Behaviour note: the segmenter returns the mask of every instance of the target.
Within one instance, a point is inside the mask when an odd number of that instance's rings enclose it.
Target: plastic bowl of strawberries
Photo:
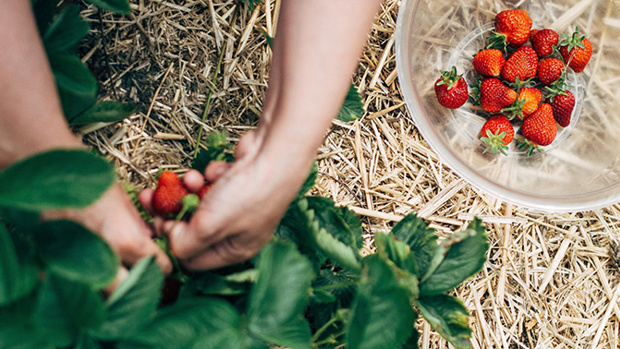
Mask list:
[[[532,209],[557,212],[592,210],[620,202],[620,41],[620,1],[598,0],[536,1],[480,1],[403,0],[398,17],[395,40],[397,69],[402,92],[412,120],[426,141],[444,163],[475,187],[504,201]]]

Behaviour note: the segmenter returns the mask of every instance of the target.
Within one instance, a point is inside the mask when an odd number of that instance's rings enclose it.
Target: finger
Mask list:
[[[149,188],[145,189],[144,189],[139,193],[138,198],[139,203],[146,209],[151,213],[153,213],[152,200],[154,192],[154,190]]]
[[[129,273],[127,269],[125,267],[121,266],[119,268],[114,280],[108,286],[103,289],[104,295],[107,297],[111,295],[114,291],[127,277]]]
[[[257,146],[258,136],[256,131],[249,131],[242,136],[239,140],[236,147],[234,155],[236,159],[240,159],[248,155],[251,151],[256,150]]]
[[[183,178],[183,182],[185,186],[190,192],[194,193],[198,193],[205,183],[205,179],[199,171],[195,170],[189,170],[184,174]]]
[[[123,240],[120,236],[114,243],[118,253],[121,257],[121,261],[129,265],[133,265],[141,259],[146,257],[155,256],[156,261],[162,270],[163,273],[167,275],[172,271],[172,265],[166,254],[158,247],[154,241],[147,237],[143,237],[139,234],[140,238],[135,236],[130,240],[127,239]]]
[[[188,228],[188,223],[181,221],[167,221],[163,226],[164,232],[168,234],[171,249],[173,254],[179,258],[183,259],[190,258],[198,254],[212,243],[211,239],[207,239]],[[194,220],[201,215],[196,215],[191,219]]]
[[[205,176],[207,181],[211,182],[215,182],[221,177],[232,167],[231,163],[220,161],[214,161],[209,164],[205,169]]]
[[[203,251],[198,256],[180,261],[187,268],[193,270],[205,270],[218,268],[228,266],[246,261],[255,256],[260,250],[260,246],[252,247],[242,246],[234,236],[233,238],[225,239]]]

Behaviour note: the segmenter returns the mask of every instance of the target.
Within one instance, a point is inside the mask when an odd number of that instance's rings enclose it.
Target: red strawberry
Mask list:
[[[552,98],[550,104],[552,108],[553,115],[558,124],[563,127],[567,127],[570,123],[572,114],[575,104],[575,98],[571,91],[566,90],[561,92]]]
[[[551,105],[547,103],[543,103],[536,112],[535,112],[526,119],[524,121],[521,127],[521,132],[526,139],[519,144],[519,149],[526,149],[527,154],[528,156],[532,154],[533,150],[541,151],[539,146],[545,146],[551,144],[557,135],[557,129]]]
[[[582,72],[592,56],[592,47],[590,41],[584,36],[579,34],[577,29],[570,38],[566,33],[565,38],[560,44],[559,50],[565,62],[576,72]]]
[[[550,85],[557,81],[561,78],[564,71],[564,65],[562,61],[558,59],[554,58],[544,58],[539,62],[538,69],[538,77],[541,82],[546,85]]]
[[[504,65],[502,71],[502,77],[509,82],[516,82],[517,78],[522,81],[535,77],[536,75],[538,63],[538,57],[535,51],[530,46],[522,46],[509,56]]]
[[[481,141],[487,145],[487,148],[482,152],[484,153],[491,151],[494,156],[498,151],[505,155],[508,148],[507,146],[512,140],[514,136],[514,128],[508,118],[503,115],[500,114],[492,116],[486,121],[481,130]]]
[[[483,81],[480,86],[480,103],[483,109],[488,112],[495,113],[500,111],[514,102],[517,97],[517,92],[506,85],[502,81],[497,78],[488,78]]]
[[[553,52],[554,46],[558,45],[559,37],[558,33],[551,29],[542,29],[535,32],[534,35],[530,34],[530,40],[532,44],[533,49],[535,50],[539,57],[544,57],[549,55]]]
[[[480,51],[474,56],[473,61],[473,66],[476,71],[480,74],[484,76],[493,77],[498,77],[500,74],[505,61],[504,55],[501,50],[495,49],[485,49]]]
[[[525,119],[533,113],[538,109],[543,97],[542,92],[538,88],[532,87],[523,87],[519,90],[516,102],[508,108],[502,110],[502,112],[509,113],[509,119],[513,119],[514,117],[518,117],[520,119]]]
[[[468,100],[468,88],[465,80],[461,75],[457,75],[456,67],[453,66],[451,71],[441,71],[441,77],[435,83],[434,89],[438,100],[442,106],[452,109],[456,109],[462,106]]]
[[[500,11],[495,18],[495,32],[490,38],[493,43],[502,42],[513,47],[518,47],[524,44],[529,39],[532,24],[532,20],[527,12],[521,9]]]
[[[160,174],[157,187],[153,195],[152,202],[153,208],[156,213],[162,216],[169,216],[177,214],[182,210],[184,197],[189,193],[175,172],[165,171]]]
[[[529,36],[530,42],[535,35],[536,35],[539,30],[537,29],[531,29]]]
[[[213,184],[209,183],[203,186],[198,193],[198,196],[201,200],[207,192],[211,189],[212,185]]]

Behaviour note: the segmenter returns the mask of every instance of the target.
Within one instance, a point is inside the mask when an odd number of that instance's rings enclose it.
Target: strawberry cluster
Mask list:
[[[480,138],[487,146],[484,152],[501,153],[505,154],[515,135],[515,126],[520,122],[520,133],[523,138],[518,140],[518,148],[531,155],[534,150],[541,151],[540,146],[551,145],[557,134],[557,126],[566,127],[570,124],[572,114],[575,104],[575,98],[566,83],[566,72],[568,68],[578,73],[584,70],[592,54],[592,47],[590,41],[576,30],[572,35],[564,34],[562,40],[559,34],[551,29],[532,29],[532,20],[527,12],[521,9],[502,11],[496,15],[494,23],[495,30],[487,37],[487,46],[476,54],[472,61],[473,67],[479,77],[478,82],[472,89],[474,104],[480,105],[490,116],[480,132]],[[449,72],[442,72],[441,78],[435,83],[435,91],[439,102],[444,106],[453,109],[460,108],[466,101],[467,86],[462,75],[457,75],[455,67]]]
[[[186,213],[190,213],[196,210],[202,197],[206,194],[211,187],[211,184],[205,184],[197,194],[191,193],[185,186],[176,173],[169,171],[163,171],[160,175],[158,181],[157,186],[153,194],[152,201],[152,205],[154,212],[163,217],[176,217],[177,220],[181,219]]]

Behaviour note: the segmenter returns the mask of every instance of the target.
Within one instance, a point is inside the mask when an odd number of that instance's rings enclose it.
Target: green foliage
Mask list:
[[[235,159],[230,151],[232,144],[227,140],[227,136],[225,132],[218,132],[214,131],[207,136],[206,143],[206,149],[201,149],[198,153],[192,164],[192,168],[197,170],[203,172],[207,165],[208,164],[213,161],[223,161],[230,162]]]
[[[29,294],[35,287],[38,281],[37,268],[33,261],[26,261],[20,260],[10,235],[4,224],[0,223],[0,306],[9,304]]]
[[[130,8],[128,0],[85,0],[91,3],[102,9],[107,10],[121,14],[125,14],[125,15],[130,13]]]
[[[360,95],[355,85],[351,84],[347,94],[339,112],[337,116],[337,119],[344,122],[350,122],[355,120],[359,118],[363,115],[364,111],[364,104]]]
[[[132,105],[124,104],[113,101],[105,101],[96,104],[74,118],[70,123],[72,125],[81,125],[102,122],[111,123],[120,121],[137,112],[137,108]]]
[[[453,345],[456,349],[466,348],[470,347],[469,339],[471,335],[471,330],[468,325],[468,318],[469,314],[467,310],[459,300],[454,297],[446,295],[436,295],[438,296],[420,297],[417,301],[417,306],[423,316],[429,323],[433,329],[439,333]]]

